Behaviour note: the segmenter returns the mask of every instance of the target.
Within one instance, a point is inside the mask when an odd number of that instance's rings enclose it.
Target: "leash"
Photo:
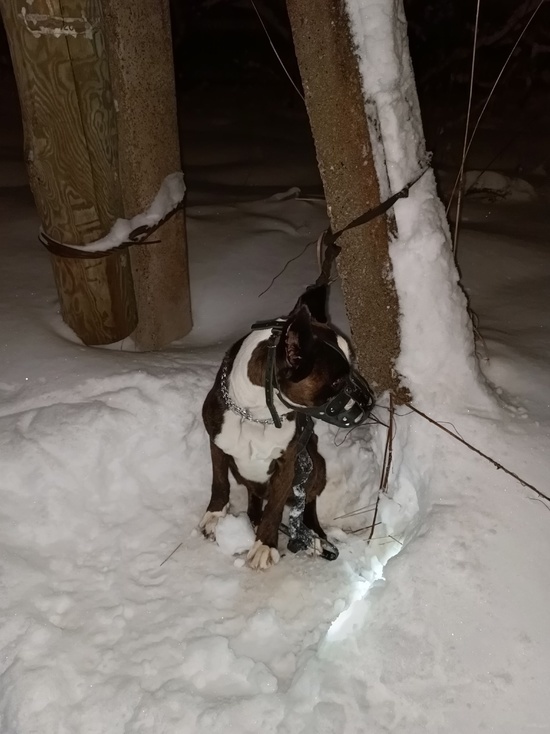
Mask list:
[[[251,326],[252,330],[262,330],[271,329],[271,334],[267,342],[267,354],[266,369],[264,381],[264,387],[266,400],[266,404],[271,414],[273,423],[277,428],[281,428],[282,422],[274,403],[274,390],[276,349],[284,326],[284,320],[280,319],[263,320],[256,322]]]
[[[334,560],[338,557],[339,552],[335,545],[325,539],[321,538],[304,524],[303,518],[306,502],[306,486],[313,469],[313,463],[308,451],[307,446],[314,431],[313,419],[308,415],[298,414],[296,419],[298,428],[300,432],[297,444],[297,452],[294,477],[292,486],[294,501],[290,510],[288,526],[282,522],[280,530],[290,538],[287,547],[290,552],[295,553],[315,547],[316,542],[320,543],[322,550],[320,555],[327,560]]]
[[[425,166],[417,175],[415,178],[408,183],[399,191],[391,196],[383,202],[362,214],[354,219],[342,228],[333,233],[330,227],[322,233],[320,243],[322,249],[324,246],[324,256],[320,274],[316,281],[307,289],[322,285],[328,285],[333,264],[335,260],[341,252],[341,247],[335,243],[345,232],[355,228],[375,219],[387,212],[399,199],[407,198],[410,190],[415,183],[419,181],[429,168],[429,166]]]

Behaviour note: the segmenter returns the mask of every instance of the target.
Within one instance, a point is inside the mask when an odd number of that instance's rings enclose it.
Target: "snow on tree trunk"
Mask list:
[[[330,219],[335,232],[357,217],[380,203],[380,191],[369,139],[369,126],[365,110],[357,58],[354,52],[343,0],[287,0],[296,51]],[[410,396],[400,388],[400,380],[394,369],[399,350],[398,302],[392,279],[388,247],[388,225],[385,217],[380,217],[369,223],[348,231],[338,240],[343,248],[337,262],[351,332],[360,370],[379,394],[390,390],[404,402]]]
[[[401,348],[396,366],[414,398],[427,406],[450,402],[486,403],[487,397],[474,352],[474,340],[465,296],[459,284],[459,276],[452,256],[450,234],[443,206],[438,197],[433,172],[429,171],[412,189],[408,199],[397,202],[394,211],[397,233],[389,248],[400,308]],[[358,60],[373,152],[382,198],[400,189],[415,177],[427,161],[420,111],[408,45],[407,26],[402,0],[344,0]]]
[[[495,406],[481,374],[474,350],[474,340],[466,302],[452,254],[450,233],[443,206],[437,195],[435,177],[430,169],[412,188],[408,198],[398,201],[394,207],[395,231],[389,249],[400,311],[400,351],[395,365],[415,404],[440,420],[450,420],[458,410],[471,408],[495,415]],[[406,20],[401,0],[343,0],[358,61],[372,148],[382,200],[417,177],[428,161],[408,44]],[[443,475],[437,456],[443,439],[433,427],[413,413],[397,416],[393,448],[393,461],[388,493],[381,496],[379,517],[381,536],[391,527],[406,542],[426,520]],[[374,433],[373,448],[378,460],[382,464],[386,431],[382,429]]]

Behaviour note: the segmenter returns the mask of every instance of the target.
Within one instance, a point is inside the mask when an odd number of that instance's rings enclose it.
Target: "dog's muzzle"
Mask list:
[[[355,369],[351,368],[350,372],[342,389],[325,403],[319,406],[308,407],[298,405],[288,402],[278,390],[278,397],[286,406],[296,411],[310,416],[341,428],[352,428],[362,425],[367,421],[374,406],[374,396],[368,384]]]
[[[352,369],[342,390],[325,404],[312,409],[312,416],[336,426],[343,428],[349,428],[361,425],[366,422],[374,406],[374,397],[366,381],[360,376],[356,370]]]

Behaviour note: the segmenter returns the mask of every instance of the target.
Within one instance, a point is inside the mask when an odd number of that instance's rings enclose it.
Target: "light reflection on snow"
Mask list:
[[[383,561],[375,554],[370,560],[371,568],[364,571],[361,575],[357,574],[352,582],[352,590],[348,606],[341,612],[331,624],[326,634],[325,642],[330,643],[343,640],[360,627],[366,615],[367,605],[364,603],[369,590],[375,582],[383,578],[383,570],[388,560],[399,552],[401,546],[396,542],[387,545],[387,549],[383,556]]]

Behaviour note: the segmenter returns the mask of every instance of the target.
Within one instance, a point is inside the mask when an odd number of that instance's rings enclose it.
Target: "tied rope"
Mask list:
[[[141,245],[158,244],[161,240],[148,240],[149,236],[157,230],[183,208],[183,201],[181,201],[161,219],[155,223],[150,225],[142,225],[132,230],[125,241],[111,248],[101,251],[87,250],[86,245],[78,246],[69,246],[61,243],[48,236],[43,230],[40,231],[38,239],[51,254],[64,258],[83,259],[96,259],[105,257],[118,251],[126,249],[133,245]]]

